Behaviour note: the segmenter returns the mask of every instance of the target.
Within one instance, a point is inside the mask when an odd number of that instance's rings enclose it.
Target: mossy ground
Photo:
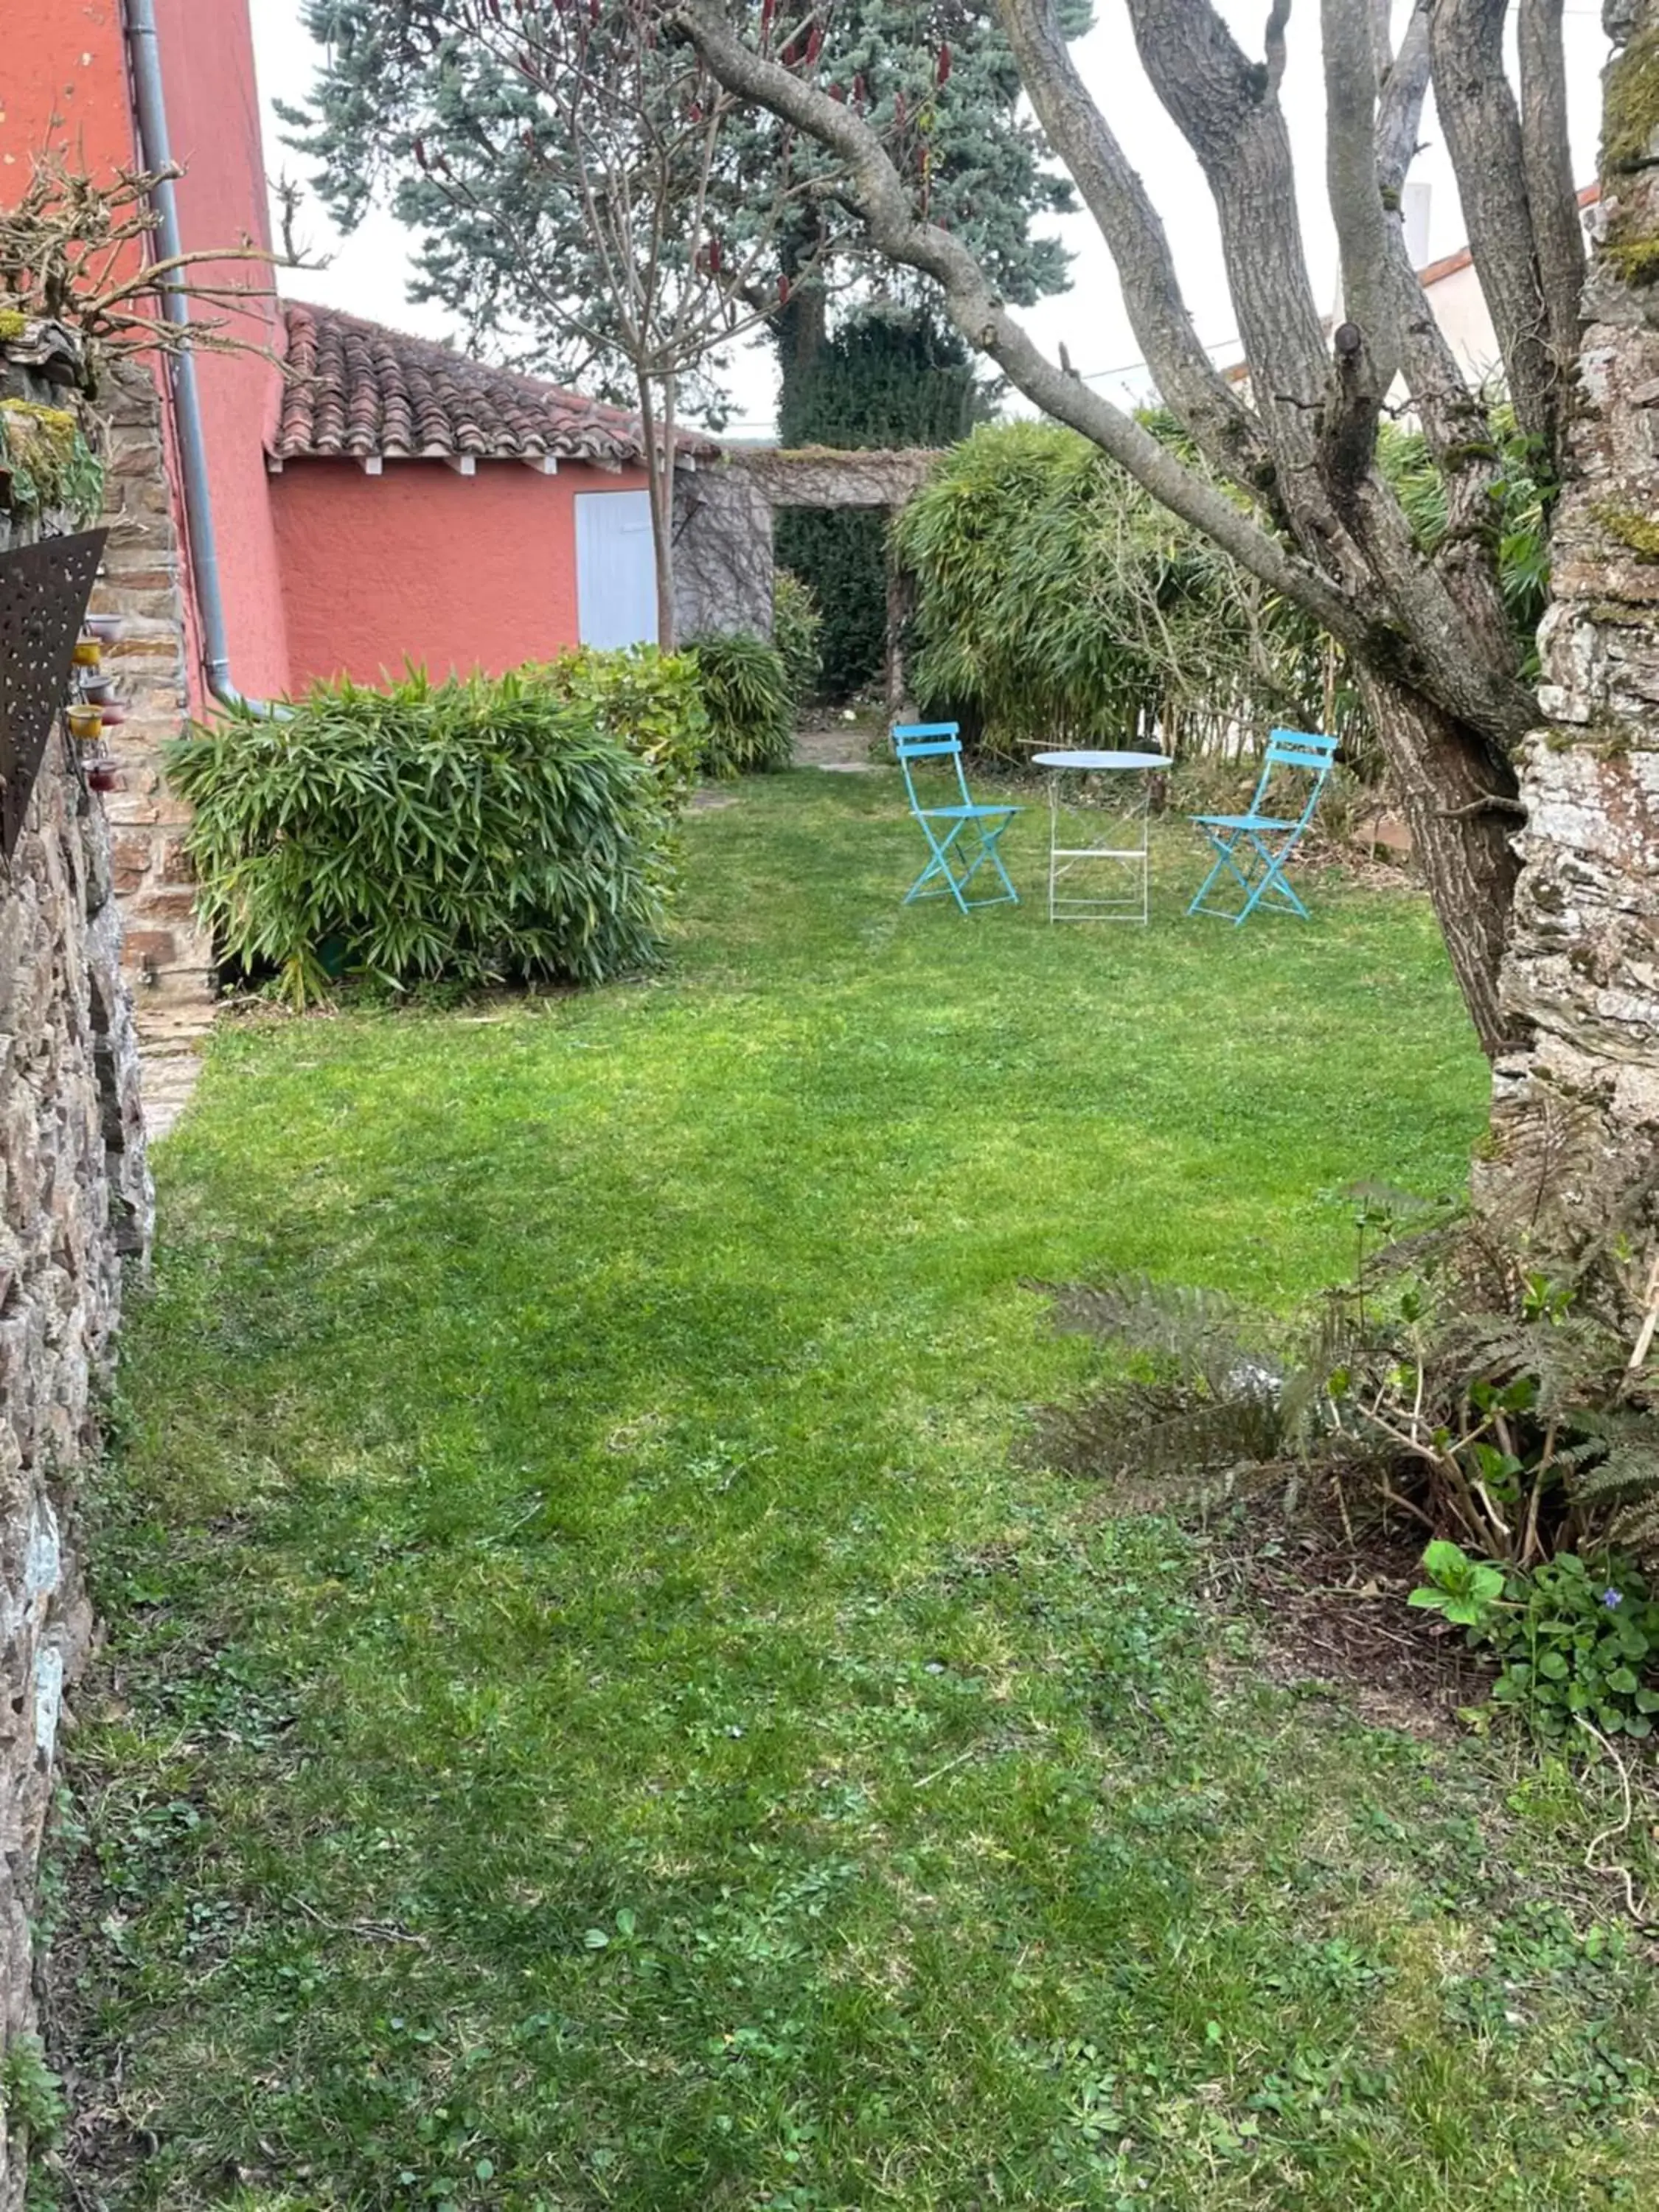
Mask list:
[[[1098,1355],[1050,1332],[1034,1281],[1128,1266],[1284,1304],[1343,1270],[1355,1176],[1435,1191],[1462,1177],[1486,1083],[1425,906],[1313,882],[1313,922],[1182,921],[1199,858],[1184,830],[1164,839],[1152,928],[1049,928],[1035,903],[973,917],[898,902],[921,855],[890,778],[796,772],[694,817],[676,965],[659,981],[578,998],[224,1027],[192,1112],[158,1154],[163,1236],[154,1294],[131,1317],[121,1443],[93,1515],[94,1577],[110,1637],[73,1743],[93,1938],[61,1978],[101,2201],[112,2207],[344,2212],[392,2206],[759,2212],[1532,2212],[1656,2201],[1654,1978],[1607,1882],[1584,1870],[1585,1807],[1569,1778],[1492,1746],[1431,1746],[1361,1725],[1338,1699],[1262,1679],[1254,1629],[1203,1607],[1204,1544],[1030,1465],[1029,1407],[1086,1384]],[[1018,875],[1036,883],[1044,823],[1028,814],[1011,840]]]

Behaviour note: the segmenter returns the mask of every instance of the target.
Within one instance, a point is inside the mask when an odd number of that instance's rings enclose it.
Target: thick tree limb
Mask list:
[[[1291,0],[1273,0],[1264,33],[1264,52],[1267,70],[1267,89],[1276,95],[1283,78],[1287,61],[1286,30],[1291,11]]]
[[[1154,90],[1199,159],[1215,201],[1231,292],[1252,376],[1255,402],[1280,465],[1314,470],[1318,408],[1328,392],[1331,364],[1308,274],[1300,232],[1289,136],[1266,66],[1247,58],[1208,0],[1127,0],[1138,50]],[[1311,506],[1311,486],[1303,487],[1302,502]]]
[[[1376,415],[1399,368],[1402,347],[1385,270],[1389,256],[1388,226],[1399,218],[1385,209],[1380,181],[1377,132],[1378,78],[1371,41],[1376,14],[1370,0],[1322,0],[1321,16],[1327,107],[1327,181],[1338,242],[1346,317],[1363,335],[1363,344],[1352,352],[1352,401]]]
[[[1183,301],[1163,224],[1145,188],[1077,73],[1053,0],[998,0],[998,14],[1039,121],[1051,145],[1070,173],[1111,251],[1132,327],[1161,394],[1217,469],[1258,496],[1271,479],[1272,464],[1260,428],[1199,343]]]
[[[1503,39],[1509,0],[1435,0],[1431,19],[1432,76],[1438,112],[1457,174],[1474,261],[1492,319],[1517,419],[1554,455],[1559,431],[1559,376],[1551,353],[1528,185],[1520,115],[1504,67]]]
[[[1482,399],[1471,389],[1412,262],[1400,210],[1405,183],[1413,160],[1430,70],[1429,17],[1431,0],[1419,0],[1380,84],[1376,134],[1377,183],[1385,214],[1382,286],[1400,347],[1400,362],[1421,427],[1444,480],[1449,517],[1435,563],[1468,623],[1474,648],[1492,667],[1502,669],[1513,659],[1510,625],[1491,551],[1495,492],[1501,470]]]
[[[1279,467],[1282,495],[1297,534],[1357,592],[1370,590],[1413,643],[1416,680],[1444,710],[1471,725],[1519,738],[1535,715],[1532,700],[1514,673],[1514,655],[1492,589],[1474,588],[1466,603],[1423,557],[1393,493],[1368,461],[1382,391],[1379,376],[1362,362],[1351,377],[1332,368],[1308,277],[1297,219],[1288,133],[1262,69],[1248,62],[1208,0],[1127,0],[1143,63],[1159,97],[1204,167],[1219,218],[1229,279],[1257,400]],[[1384,223],[1373,126],[1359,116],[1374,216],[1359,209],[1367,185],[1354,179],[1355,220],[1365,231],[1362,278],[1379,320],[1437,390],[1448,432],[1455,419],[1476,456],[1492,452],[1485,421],[1469,421],[1472,400],[1412,271],[1398,219]],[[1362,9],[1345,26],[1363,70],[1372,33]]]
[[[1379,104],[1376,130],[1377,171],[1386,204],[1396,207],[1418,146],[1418,132],[1430,75],[1429,17],[1431,0],[1418,0],[1395,53],[1379,76]]]
[[[731,90],[768,107],[831,149],[844,167],[842,191],[860,216],[878,252],[931,276],[940,287],[953,320],[970,344],[990,356],[1033,403],[1098,444],[1159,501],[1216,541],[1250,573],[1305,611],[1340,639],[1357,647],[1375,637],[1377,624],[1342,589],[1264,531],[1215,487],[1194,474],[1133,418],[1048,361],[1004,306],[967,247],[952,234],[916,216],[909,192],[877,133],[853,110],[746,46],[732,28],[716,0],[682,0],[668,12],[668,20],[695,44],[713,75]]]
[[[1569,138],[1561,0],[1521,0],[1518,21],[1522,149],[1528,198],[1533,223],[1552,368],[1558,380],[1568,374],[1579,345],[1579,306],[1586,266]]]
[[[1467,1003],[1484,1049],[1494,1057],[1513,1045],[1515,1024],[1500,1004],[1498,979],[1518,864],[1512,846],[1516,780],[1508,760],[1469,743],[1468,732],[1452,726],[1425,702],[1361,672],[1361,689],[1390,768],[1392,779]]]

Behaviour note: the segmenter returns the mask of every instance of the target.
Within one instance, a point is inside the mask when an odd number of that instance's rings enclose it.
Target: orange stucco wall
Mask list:
[[[118,0],[0,0],[0,197],[15,198],[35,152],[55,147],[71,167],[97,177],[134,166],[136,141]],[[187,251],[270,241],[246,0],[155,0],[173,157],[186,169],[177,187],[180,225]],[[262,459],[263,431],[276,406],[278,373],[267,360],[203,353],[198,356],[205,435],[234,678],[245,690],[281,690],[288,679],[288,659],[276,540]],[[269,301],[198,311],[224,317],[228,333],[269,349],[276,322]],[[246,262],[204,265],[195,281],[270,287],[269,272]],[[192,653],[195,701],[202,704],[199,653]]]
[[[10,203],[21,196],[33,155],[51,146],[59,148],[71,165],[88,173],[106,175],[132,165],[134,149],[126,88],[125,48],[118,0],[7,0],[0,28],[0,197]]]
[[[480,462],[475,477],[465,479],[439,461],[386,462],[382,476],[370,477],[350,461],[291,461],[271,483],[283,575],[293,683],[343,673],[370,683],[413,660],[436,675],[481,666],[493,674],[578,641],[574,498],[579,493],[643,489],[644,471],[608,472],[567,462],[550,478],[514,463]]]
[[[203,252],[247,240],[261,250],[270,248],[266,179],[246,0],[155,0],[173,152],[185,173],[176,186],[179,222],[186,251]],[[289,671],[276,537],[263,456],[264,439],[278,403],[280,380],[273,363],[255,355],[200,352],[198,370],[233,680],[246,694],[266,695],[286,689]],[[202,303],[198,316],[223,320],[226,334],[269,350],[278,343],[276,301],[267,296],[246,306]],[[272,272],[257,263],[233,262],[204,264],[196,281],[271,292]]]

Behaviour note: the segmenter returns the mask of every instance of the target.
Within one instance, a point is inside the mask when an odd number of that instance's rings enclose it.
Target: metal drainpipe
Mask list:
[[[232,679],[195,356],[186,339],[169,362],[195,593],[200,621],[208,687],[214,697],[228,707],[242,707],[271,718],[284,711],[271,702],[243,696]],[[126,0],[126,27],[143,166],[151,172],[164,171],[173,165],[153,0]],[[163,176],[152,191],[160,258],[170,259],[184,252],[173,179]],[[180,280],[159,285],[162,317],[183,332],[191,325],[188,297]]]

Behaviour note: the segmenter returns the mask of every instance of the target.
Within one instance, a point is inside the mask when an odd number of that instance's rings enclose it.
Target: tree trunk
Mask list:
[[[1518,866],[1512,843],[1521,812],[1513,772],[1500,752],[1417,695],[1359,666],[1357,673],[1444,939],[1452,966],[1484,1050],[1494,1058],[1515,1042],[1514,1024],[1499,1003],[1498,978]]]
[[[660,410],[653,389],[654,379],[642,373],[639,378],[641,438],[647,469],[657,604],[657,644],[662,653],[672,653],[677,648],[677,618],[673,527],[673,499],[676,431],[676,379],[665,377]]]
[[[1546,671],[1539,703],[1547,720],[1522,747],[1519,785],[1527,811],[1512,927],[1500,984],[1505,1016],[1522,1041],[1497,1062],[1488,1157],[1476,1167],[1477,1200],[1499,1224],[1531,1232],[1546,1255],[1571,1254],[1595,1268],[1634,1330],[1652,1294],[1659,1234],[1659,307],[1650,277],[1659,259],[1659,105],[1651,76],[1659,0],[1610,8],[1609,30],[1626,47],[1607,71],[1602,202],[1606,230],[1584,294],[1583,340],[1553,539],[1553,599],[1540,635]]]

